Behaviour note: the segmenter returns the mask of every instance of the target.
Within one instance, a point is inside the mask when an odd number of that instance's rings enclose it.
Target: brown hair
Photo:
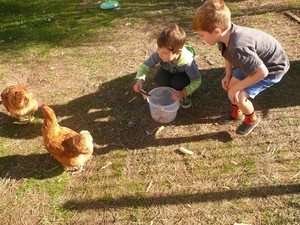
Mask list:
[[[157,44],[159,48],[165,47],[166,48],[170,50],[174,53],[176,52],[183,47],[186,41],[186,34],[184,30],[182,28],[175,24],[171,24],[171,25],[164,29],[160,34],[157,39]]]
[[[227,30],[229,28],[228,26],[231,21],[231,14],[229,9],[225,4],[224,0],[207,0],[202,6],[198,8],[193,18],[192,25],[192,26],[195,31],[200,31],[198,30],[209,32],[209,33],[213,32],[216,28],[220,28],[222,32],[223,31]]]

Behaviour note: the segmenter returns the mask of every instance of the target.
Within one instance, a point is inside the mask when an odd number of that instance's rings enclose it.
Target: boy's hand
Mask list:
[[[133,87],[134,91],[138,93],[142,90],[143,86],[143,80],[142,79],[138,79],[136,83],[135,83]]]
[[[236,104],[240,103],[239,102],[239,100],[238,95],[240,94],[240,90],[239,90],[233,86],[234,87],[231,87],[228,91],[228,96],[231,102],[231,103]]]
[[[186,91],[184,88],[183,90],[179,91],[174,91],[172,95],[172,99],[176,101],[180,101],[181,100],[187,96]]]
[[[221,81],[223,89],[226,91],[230,90],[229,89],[228,86],[231,78],[232,77],[228,76],[224,75],[226,76],[221,80],[223,81]]]

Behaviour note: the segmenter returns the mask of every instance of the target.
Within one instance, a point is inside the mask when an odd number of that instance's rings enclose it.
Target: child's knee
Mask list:
[[[251,105],[252,105],[252,102],[247,98],[249,98],[248,95],[239,95],[239,102],[240,106],[247,108]]]
[[[248,98],[249,98],[248,94],[244,91],[243,90],[239,93],[237,101],[239,102],[239,104],[243,105],[247,104]],[[231,102],[232,104],[236,104],[236,102]]]

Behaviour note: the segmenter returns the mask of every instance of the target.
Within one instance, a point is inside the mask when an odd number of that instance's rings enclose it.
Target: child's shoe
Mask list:
[[[248,124],[248,123],[244,121],[238,128],[236,131],[236,133],[244,136],[247,135],[252,132],[253,129],[259,124],[261,120],[259,116],[257,115],[256,114],[256,118],[255,120],[252,124]],[[245,121],[247,119],[247,115],[246,117]]]
[[[229,122],[233,121],[242,120],[244,119],[244,115],[242,111],[241,111],[237,105],[232,105],[231,113],[220,118],[219,123],[223,124]]]
[[[185,98],[181,100],[180,104],[182,108],[186,109],[191,107],[192,105],[191,100],[189,98]]]

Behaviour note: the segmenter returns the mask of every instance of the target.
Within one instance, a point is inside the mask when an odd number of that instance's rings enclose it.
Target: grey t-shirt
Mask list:
[[[226,47],[224,43],[218,43],[219,49],[222,53],[222,56],[233,66],[242,70],[247,76],[253,73],[264,63],[269,72],[268,76],[282,76],[288,71],[290,64],[287,56],[279,42],[272,36],[262,31],[256,30],[256,29],[239,26],[232,24],[231,32],[229,40],[228,47]]]

